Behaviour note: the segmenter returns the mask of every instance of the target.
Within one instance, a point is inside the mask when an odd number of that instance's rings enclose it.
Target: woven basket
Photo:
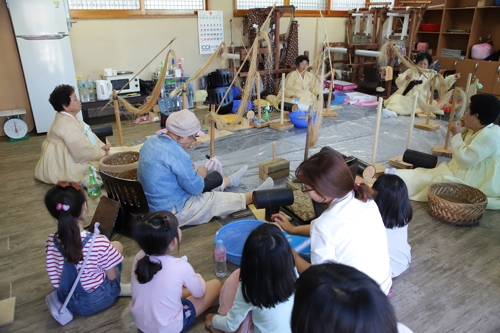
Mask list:
[[[137,180],[137,169],[132,169],[122,172],[118,173],[115,177],[117,178],[131,180]]]
[[[459,226],[473,226],[478,225],[487,204],[487,198],[485,194],[476,188],[466,185],[455,183],[441,183],[437,184],[433,184],[429,187],[428,194],[428,206],[430,215],[444,223]]]
[[[130,152],[121,152],[109,155],[101,159],[99,169],[110,175],[115,176],[126,171],[136,169],[138,168],[139,152],[128,151]]]

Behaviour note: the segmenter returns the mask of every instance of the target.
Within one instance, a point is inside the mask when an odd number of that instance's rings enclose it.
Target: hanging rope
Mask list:
[[[227,62],[227,57],[228,51],[225,42],[221,42],[213,54],[209,58],[205,64],[186,82],[186,86],[187,86],[194,81],[200,77],[203,73],[212,63],[218,57],[222,58],[222,62],[225,63]],[[182,88],[183,87],[179,86],[170,93],[170,97],[173,98],[177,97],[182,92]],[[224,68],[226,67],[228,66],[224,66]]]
[[[119,93],[131,82],[151,64],[157,57],[175,41],[176,37],[175,37],[159,52],[135,75],[117,92],[117,94]],[[157,89],[161,89],[163,88],[163,84],[159,85],[161,84],[159,83],[164,81],[164,77],[163,75],[163,79],[158,81],[153,91],[153,92]],[[124,101],[125,102],[121,101],[124,106],[127,107],[127,106],[131,108],[131,109],[135,109],[131,104],[126,101],[122,98],[118,97],[119,100],[124,100]],[[110,99],[103,107],[100,111],[103,111],[113,100],[111,95]],[[159,92],[157,97],[153,99],[153,93],[150,98],[154,100],[153,107],[155,103],[156,104],[159,94]],[[152,107],[151,105],[151,108],[144,112],[139,114],[141,115],[149,111]],[[167,52],[166,60],[168,60],[168,54]],[[165,75],[166,71],[161,71]],[[165,70],[167,66],[164,66]],[[130,111],[133,112],[132,110]]]
[[[158,98],[160,94],[164,87],[166,74],[167,66],[163,66],[160,76],[150,96],[146,99],[145,103],[138,108],[135,107],[131,104],[124,98],[118,96],[118,101],[129,111],[137,115],[142,115],[150,111],[157,103]],[[164,64],[166,64],[171,54],[172,54],[173,58],[177,59],[176,55],[174,50],[169,50],[166,55]]]
[[[245,59],[227,90],[222,99],[219,106],[215,112],[209,112],[204,119],[204,125],[207,125],[214,121],[218,128],[224,128],[231,129],[235,127],[240,123],[244,113],[245,113],[247,104],[251,96],[253,86],[256,79],[259,74],[257,70],[257,60],[259,44],[259,37],[263,38],[266,43],[268,54],[272,53],[271,45],[268,33],[264,31],[264,28],[271,18],[271,15],[274,11],[276,3],[275,3],[264,22],[260,28]],[[249,57],[250,57],[250,65],[247,74],[246,82],[240,105],[231,123],[227,124],[227,120],[222,116],[217,114],[226,97],[231,92],[231,88],[233,84]]]

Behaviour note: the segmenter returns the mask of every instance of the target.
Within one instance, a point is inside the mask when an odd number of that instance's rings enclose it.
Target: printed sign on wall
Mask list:
[[[217,48],[224,39],[223,30],[223,11],[198,11],[198,22],[199,38],[200,54],[213,54]]]

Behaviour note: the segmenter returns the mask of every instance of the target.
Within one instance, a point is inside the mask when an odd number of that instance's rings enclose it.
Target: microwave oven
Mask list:
[[[122,91],[121,89],[120,95],[125,94],[136,93],[140,93],[140,86],[138,77],[134,78],[133,81],[128,84],[129,81],[134,77],[134,74],[122,74],[120,75],[101,75],[101,79],[105,80],[110,81],[112,85],[112,89],[118,91],[126,84]]]

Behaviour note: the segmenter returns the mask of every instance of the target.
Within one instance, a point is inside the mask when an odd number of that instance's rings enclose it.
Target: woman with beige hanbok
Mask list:
[[[50,95],[49,101],[57,112],[55,119],[48,132],[46,140],[42,143],[41,154],[35,170],[35,177],[43,182],[51,184],[55,184],[59,181],[64,180],[81,183],[89,166],[98,167],[100,159],[109,154],[110,147],[103,143],[91,130],[89,126],[82,119],[77,116],[81,109],[81,103],[78,99],[72,86],[66,85],[58,85]]]

